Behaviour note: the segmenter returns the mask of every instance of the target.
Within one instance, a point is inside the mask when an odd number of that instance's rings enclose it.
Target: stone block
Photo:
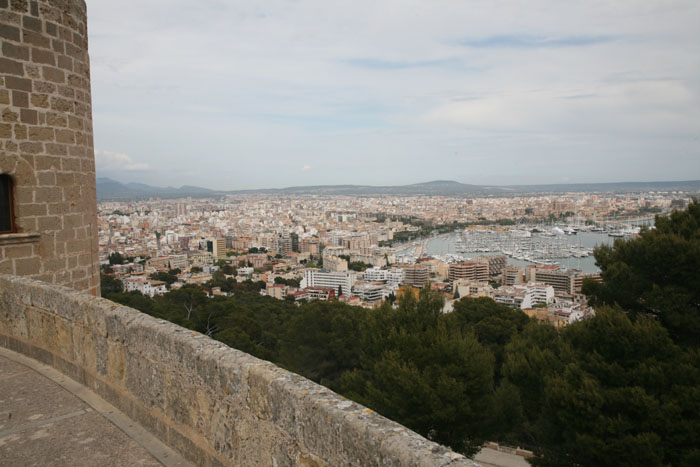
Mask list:
[[[12,92],[12,105],[16,107],[29,107],[29,95],[27,92],[14,90]],[[0,69],[2,65],[0,61]]]
[[[43,29],[42,25],[42,21],[38,19],[31,16],[23,16],[22,26],[26,29],[40,33],[41,33]]]
[[[29,61],[29,48],[25,46],[15,45],[7,41],[3,41],[2,46],[2,54],[4,57],[18,60]],[[1,34],[2,28],[4,25],[0,26],[0,36]]]
[[[68,119],[66,115],[52,112],[47,112],[47,125],[54,127],[66,127]]]
[[[15,122],[19,121],[19,113],[11,111],[9,108],[6,108],[2,110],[2,120],[5,122]],[[9,96],[9,91],[8,94]],[[9,99],[8,102],[9,104]]]
[[[27,44],[39,47],[46,48],[50,48],[51,43],[49,38],[46,37],[41,34],[31,30],[23,29],[22,32],[22,41]]]
[[[26,0],[10,0],[11,8],[14,12],[15,11],[23,13],[28,12],[28,6],[29,2]]]
[[[50,66],[44,66],[42,69],[43,74],[43,78],[47,81],[57,83],[65,83],[66,80],[65,71],[61,69]]]
[[[31,52],[32,62],[38,64],[43,64],[48,65],[55,66],[56,62],[56,58],[54,53],[50,50],[40,48],[32,47]]]
[[[32,92],[32,82],[28,79],[11,76],[5,76],[5,84],[6,88],[14,90],[18,90],[28,92]]]
[[[73,72],[74,68],[73,63],[73,59],[67,56],[63,55],[58,55],[57,60],[57,66],[60,68],[70,72]]]
[[[22,276],[28,276],[38,274],[40,271],[41,266],[41,262],[40,258],[36,257],[30,258],[20,258],[14,259],[14,274]]]
[[[48,34],[55,37],[58,35],[58,29],[56,24],[48,21],[45,22],[45,27],[47,34]]]
[[[14,41],[20,41],[20,28],[6,24],[0,24],[0,37],[6,39]],[[6,51],[3,47],[3,53]],[[15,58],[20,58],[19,56]]]
[[[26,140],[28,137],[28,129],[26,125],[17,124],[15,125],[14,126],[14,131],[15,139],[20,140]]]
[[[75,135],[73,131],[69,130],[56,130],[56,140],[58,143],[69,144],[75,144]]]
[[[35,92],[51,94],[56,92],[56,86],[55,84],[43,81],[35,81],[40,78],[40,70],[41,69],[37,68],[37,74],[35,78],[34,84],[34,88]]]
[[[33,107],[48,108],[49,106],[49,97],[47,94],[43,94],[33,93],[31,96],[31,102]],[[47,124],[48,122],[48,114],[47,116]]]
[[[24,76],[24,68],[22,63],[11,59],[5,58],[0,58],[0,69],[3,73],[8,74],[20,76]]]
[[[52,128],[42,127],[29,127],[29,139],[33,141],[54,141],[54,131]]]
[[[74,111],[74,103],[70,100],[64,98],[58,97],[51,97],[50,101],[51,103],[51,109],[60,112],[65,113],[69,113]]]
[[[12,138],[12,128],[13,128],[11,124],[0,124],[0,138]]]
[[[20,109],[20,119],[23,123],[31,125],[36,125],[38,122],[38,114],[36,110],[26,109]],[[30,136],[31,134],[31,128],[30,130]]]
[[[20,144],[20,150],[25,153],[32,154],[38,154],[42,152],[44,147],[42,143],[34,142],[24,142]]]

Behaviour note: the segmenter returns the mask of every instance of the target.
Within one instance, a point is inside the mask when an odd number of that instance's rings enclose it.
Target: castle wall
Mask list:
[[[84,0],[0,0],[0,171],[13,177],[16,233],[0,234],[0,273],[27,276],[99,295],[99,280],[96,211],[96,200],[89,62],[87,43],[86,8]]]
[[[367,466],[475,466],[473,462],[421,437],[407,429],[302,377],[212,340],[200,334],[103,299],[92,297],[67,288],[0,274],[0,346],[27,355],[53,367],[91,389],[199,466],[333,466],[344,465]]]

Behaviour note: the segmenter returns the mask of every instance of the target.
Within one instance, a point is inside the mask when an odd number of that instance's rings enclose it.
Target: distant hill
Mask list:
[[[156,187],[139,183],[130,183],[124,184],[108,178],[97,178],[97,196],[98,200],[130,200],[145,199],[153,197],[158,197],[166,199],[171,198],[194,197],[202,197],[215,196],[220,193],[210,189],[192,186],[183,186],[179,188],[169,187]]]
[[[515,195],[533,193],[594,192],[605,193],[622,193],[652,191],[683,191],[700,192],[700,180],[668,182],[630,182],[608,183],[495,186],[484,186],[465,184],[448,180],[440,180],[401,186],[337,185],[303,186],[274,189],[242,190],[220,191],[194,186],[170,187],[156,187],[139,183],[130,183],[124,184],[108,178],[97,178],[97,196],[99,200],[133,200],[159,197],[163,199],[189,197],[210,197],[227,195],[254,194],[278,194],[282,195],[303,194],[314,194],[360,196],[379,195],[408,196],[428,195],[459,196],[492,196]]]
[[[677,181],[625,182],[578,184],[525,185],[503,187],[518,192],[551,192],[555,193],[566,192],[609,192],[618,193],[637,192],[660,191],[700,191],[700,180],[691,180],[687,181]]]

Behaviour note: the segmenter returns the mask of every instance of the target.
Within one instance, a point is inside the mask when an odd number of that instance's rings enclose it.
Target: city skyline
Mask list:
[[[446,179],[477,185],[511,185],[695,179],[700,176],[699,34],[700,5],[685,1],[568,5],[552,2],[500,5],[476,2],[390,3],[340,6],[311,1],[224,5],[214,2],[89,2],[96,163],[98,176],[162,186],[198,185],[221,190],[335,184],[399,185]]]

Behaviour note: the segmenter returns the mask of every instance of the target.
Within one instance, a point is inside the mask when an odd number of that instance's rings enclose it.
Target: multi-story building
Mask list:
[[[386,285],[382,283],[372,282],[357,282],[352,289],[352,294],[360,298],[364,303],[373,304],[381,301],[392,292],[387,289]]]
[[[484,263],[488,263],[488,273],[490,278],[495,278],[502,275],[507,263],[505,255],[490,255],[488,256],[478,257],[474,260],[477,262]]]
[[[296,233],[292,232],[291,234],[290,232],[291,244],[291,248],[292,252],[300,252],[300,248],[299,235]]]
[[[302,290],[307,294],[306,299],[311,300],[330,301],[336,297],[336,290],[332,287],[307,287]]]
[[[226,237],[218,237],[212,240],[212,247],[213,245],[212,254],[216,260],[225,259],[226,257]]]
[[[277,241],[277,250],[279,254],[285,256],[293,251],[292,246],[292,237],[288,231],[284,231],[278,234]]]
[[[572,295],[581,293],[582,284],[584,275],[581,271],[577,270],[545,269],[535,268],[534,273],[534,280],[537,282],[542,282],[551,285],[557,293],[568,294]]]
[[[184,270],[187,266],[187,254],[181,254],[177,255],[169,255],[169,265],[170,269],[179,269]]]
[[[332,271],[309,268],[305,270],[305,274],[299,286],[303,289],[311,287],[332,287],[335,291],[336,296],[351,292],[353,286],[356,281],[356,274],[352,272],[332,272]]]
[[[418,288],[422,288],[428,283],[429,277],[429,269],[425,266],[418,264],[403,267],[404,275],[404,283]]]
[[[320,242],[317,237],[305,237],[299,240],[301,254],[302,253],[307,253],[313,256],[319,256],[319,248]]]
[[[324,260],[323,266],[330,271],[337,272],[342,272],[348,270],[348,263],[345,259],[335,256],[326,256]]]
[[[133,291],[137,291],[146,296],[153,297],[156,295],[164,295],[167,291],[166,283],[161,281],[153,280],[138,276],[132,276],[121,279],[126,292]]]
[[[548,284],[530,282],[524,285],[504,286],[497,289],[493,292],[493,298],[497,303],[523,309],[528,309],[540,304],[546,305],[550,303],[554,300],[554,288]]]
[[[467,261],[449,265],[448,278],[451,282],[460,279],[464,279],[478,281],[489,281],[489,264],[486,262],[484,263],[472,261]]]
[[[380,281],[385,282],[393,289],[397,289],[401,283],[405,281],[405,269],[399,268],[394,268],[390,270],[384,269],[377,267],[372,267],[364,271],[364,280],[371,282],[376,282]]]
[[[487,282],[458,279],[453,282],[453,289],[460,298],[465,297],[492,297],[493,293],[493,289],[489,283]]]
[[[521,267],[513,265],[509,265],[504,268],[503,274],[503,278],[502,283],[507,286],[518,285],[523,283],[523,271]]]
[[[212,262],[213,258],[211,254],[201,251],[193,251],[188,254],[187,262],[191,266],[196,266],[200,267],[211,262]]]

